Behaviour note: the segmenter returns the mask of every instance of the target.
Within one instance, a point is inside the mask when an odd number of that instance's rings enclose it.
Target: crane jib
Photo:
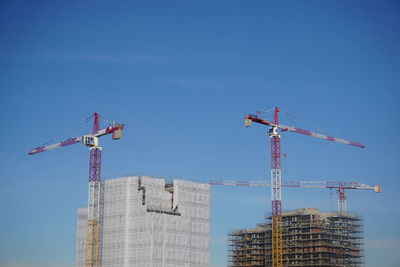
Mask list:
[[[273,127],[279,128],[280,130],[284,132],[288,131],[302,134],[326,140],[340,143],[358,147],[363,148],[366,146],[360,143],[348,140],[335,137],[322,134],[299,128],[291,126],[289,126],[278,124],[271,123],[270,121],[262,119],[255,115],[249,114],[245,116],[245,122],[247,120]],[[247,121],[246,126],[250,125]]]
[[[28,154],[31,155],[42,152],[46,151],[43,146],[42,147],[38,147],[29,151]]]
[[[33,149],[28,152],[29,155],[31,155],[62,147],[63,147],[77,143],[82,141],[85,136],[83,136],[80,137],[70,138],[64,141],[57,143],[45,146],[41,146]],[[121,138],[121,132],[125,125],[121,124],[115,124],[114,126],[110,126],[107,128],[98,131],[98,133],[94,135],[86,135],[86,136],[90,136],[99,137],[109,134],[113,134],[113,139],[116,140]]]
[[[78,141],[79,143],[79,138],[70,138],[67,140],[62,142],[61,141],[59,145],[63,147],[64,146],[65,146],[77,143]]]

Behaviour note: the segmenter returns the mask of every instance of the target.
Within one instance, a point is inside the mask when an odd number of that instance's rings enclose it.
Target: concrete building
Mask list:
[[[100,266],[107,267],[127,266],[148,267],[209,267],[210,227],[210,190],[209,185],[183,180],[174,180],[170,183],[166,183],[164,179],[154,178],[143,176],[132,176],[101,181],[100,208],[100,253],[99,258]],[[85,256],[87,217],[87,208],[80,208],[77,213],[76,262],[77,267],[85,266]]]
[[[343,212],[323,213],[314,208],[305,208],[287,212],[283,212],[282,217],[283,247],[283,266],[314,267],[318,266],[327,267],[353,267],[362,266],[363,262],[362,222],[361,218],[351,213]],[[230,267],[262,267],[271,266],[271,223],[258,224],[257,227],[252,229],[245,229],[233,231],[229,234],[230,252]]]

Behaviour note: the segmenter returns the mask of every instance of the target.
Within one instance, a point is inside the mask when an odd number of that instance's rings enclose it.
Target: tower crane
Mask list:
[[[370,190],[376,193],[380,193],[382,190],[381,185],[369,185],[361,183],[355,182],[345,182],[323,181],[281,181],[281,187],[287,187],[310,188],[319,188],[336,189],[338,197],[338,212],[347,212],[346,199],[345,190],[350,189],[357,189]],[[208,182],[211,185],[234,186],[262,186],[273,187],[270,181],[259,180],[253,181],[245,181],[223,180],[212,180]]]
[[[86,245],[86,250],[85,267],[95,267],[99,266],[99,251],[100,217],[100,190],[101,158],[102,147],[99,146],[99,138],[112,133],[112,140],[119,140],[122,136],[123,124],[113,124],[104,129],[100,129],[99,118],[99,113],[95,113],[89,118],[93,118],[93,124],[92,133],[85,135],[68,139],[64,141],[50,145],[37,147],[29,151],[28,154],[32,155],[54,149],[74,144],[79,142],[88,147],[90,151],[89,182],[87,230]]]
[[[274,107],[274,113],[272,122],[258,117],[258,115],[247,114],[244,118],[245,126],[249,127],[252,121],[254,122],[268,126],[269,128],[268,134],[271,140],[271,188],[272,210],[272,267],[282,267],[282,222],[281,177],[281,165],[280,138],[278,131],[284,132],[289,131],[319,138],[340,143],[354,146],[364,148],[365,146],[359,143],[343,139],[325,135],[294,127],[279,124],[279,117],[278,119],[279,107]]]

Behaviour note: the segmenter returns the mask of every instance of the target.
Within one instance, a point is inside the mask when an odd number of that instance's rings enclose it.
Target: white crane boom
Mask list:
[[[100,137],[109,134],[113,133],[113,139],[116,140],[121,138],[121,132],[123,128],[123,124],[115,124],[104,129],[100,130],[95,134],[91,134],[85,135],[78,137],[70,138],[64,141],[49,145],[45,146],[41,146],[33,149],[28,152],[29,155],[31,155],[42,152],[74,144],[80,142],[84,145],[92,147],[94,146],[94,147],[98,145],[98,137]]]
[[[321,188],[336,189],[338,196],[338,208],[339,212],[346,212],[346,200],[345,189],[355,189],[372,190],[377,193],[380,193],[382,190],[381,185],[369,185],[361,183],[355,182],[344,182],[322,181],[283,181],[280,186],[283,187],[289,187],[312,188]],[[226,180],[210,180],[209,183],[211,185],[234,186],[264,186],[273,187],[271,181],[261,180],[246,181]]]
[[[369,185],[361,183],[355,182],[342,182],[320,181],[283,181],[281,185],[283,187],[292,187],[315,188],[332,188],[355,189],[361,189],[372,190],[375,192],[381,192],[381,185]],[[267,180],[240,181],[232,180],[211,180],[208,184],[214,185],[237,186],[272,186],[271,182]]]

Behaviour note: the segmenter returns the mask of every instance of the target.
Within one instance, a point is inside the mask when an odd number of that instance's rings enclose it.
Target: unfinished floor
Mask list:
[[[312,267],[320,266],[327,267],[358,267],[363,265],[363,253],[362,220],[359,216],[351,213],[323,213],[314,208],[305,208],[288,212],[284,212],[282,216],[283,236],[283,266]],[[257,227],[252,229],[245,229],[233,231],[229,235],[229,247],[230,267],[262,267],[271,266],[271,223],[258,224]]]

